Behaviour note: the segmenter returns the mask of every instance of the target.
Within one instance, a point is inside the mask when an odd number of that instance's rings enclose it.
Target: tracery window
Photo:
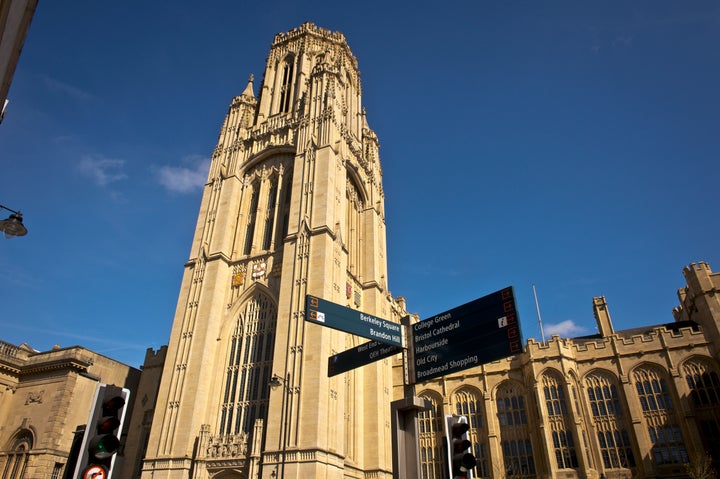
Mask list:
[[[248,217],[246,226],[245,241],[243,252],[246,255],[251,254],[255,229],[259,199],[259,182],[254,182],[252,186],[252,193],[247,217]]]
[[[635,462],[628,430],[628,425],[621,407],[616,381],[607,374],[596,372],[587,376],[585,380],[585,386],[592,414],[603,463],[605,468],[626,468],[635,467]]]
[[[565,388],[562,383],[561,377],[555,373],[545,373],[542,377],[543,392],[548,413],[548,421],[550,425],[551,435],[556,462],[559,469],[570,468],[577,468],[578,464],[575,441],[570,427],[572,420],[568,413],[565,397],[566,397]]]
[[[285,182],[284,187],[284,198],[281,212],[282,218],[282,222],[280,230],[280,237],[276,241],[283,242],[288,233],[289,221],[290,208],[292,196],[292,175],[287,175],[289,176]]]
[[[287,234],[289,213],[292,191],[292,169],[288,167],[292,158],[276,157],[265,162],[247,173],[244,180],[246,191],[243,198],[240,216],[245,218],[244,233],[244,241],[241,252],[245,255],[275,250]]]
[[[348,251],[348,270],[357,277],[360,276],[361,256],[361,227],[362,229],[361,215],[364,208],[363,197],[359,188],[349,176],[347,180],[346,191],[347,206],[346,217],[346,223],[347,239],[346,244]]]
[[[673,407],[669,389],[666,380],[656,368],[645,367],[637,370],[633,373],[633,377],[647,427],[650,440],[653,445],[651,455],[654,461],[658,465],[688,462],[688,457],[682,436]]]
[[[222,399],[220,423],[219,427],[220,435],[238,434],[242,432],[249,433],[256,419],[265,418],[267,409],[269,392],[266,386],[269,382],[271,372],[277,310],[273,302],[266,294],[258,291],[246,304],[244,310],[236,322],[230,341],[225,384]]]
[[[419,427],[420,461],[421,471],[421,479],[444,479],[444,474],[442,469],[443,465],[443,451],[442,447],[443,433],[442,421],[443,416],[442,405],[442,399],[434,394],[430,393],[421,393],[419,397],[430,402],[433,408],[418,413]]]
[[[510,382],[505,382],[498,389],[496,399],[497,414],[500,427],[500,438],[503,454],[505,477],[532,477],[536,476],[532,444],[530,437],[530,429],[528,425],[525,398],[523,389],[517,384]]]
[[[265,226],[262,250],[268,250],[271,248],[273,236],[273,228],[275,221],[275,214],[278,190],[277,176],[270,180],[271,184],[268,193],[265,212]]]
[[[489,474],[486,442],[481,434],[483,430],[483,422],[481,397],[476,391],[468,389],[462,389],[454,394],[453,401],[457,415],[467,417],[470,428],[468,431],[468,438],[473,446],[473,454],[477,461],[477,465],[474,471],[476,477],[488,477]]]
[[[29,458],[29,452],[33,446],[33,438],[32,433],[28,430],[22,430],[16,435],[11,452],[6,457],[6,461],[3,470],[2,479],[24,479],[25,470],[26,470]]]
[[[278,112],[281,113],[286,113],[290,111],[291,98],[292,94],[293,73],[294,71],[293,58],[289,57],[282,66],[280,93],[280,100]]]
[[[690,402],[705,450],[713,457],[720,457],[720,379],[715,369],[708,361],[700,360],[687,361],[683,366],[683,370],[690,392]]]

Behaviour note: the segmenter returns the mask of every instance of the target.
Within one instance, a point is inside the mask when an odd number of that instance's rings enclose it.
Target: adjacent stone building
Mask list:
[[[136,393],[141,371],[79,346],[55,349],[43,352],[36,351],[25,344],[18,346],[0,341],[0,479],[35,479],[45,478],[58,479],[63,476],[77,426],[85,426],[98,383],[112,384],[127,388]]]
[[[423,478],[442,478],[442,419],[445,414],[467,415],[471,426],[470,435],[478,462],[476,477],[508,478],[513,477],[604,478],[688,477],[685,463],[691,461],[697,464],[705,457],[720,458],[720,305],[720,273],[713,273],[707,263],[695,263],[683,269],[687,285],[678,292],[681,304],[674,312],[676,322],[622,331],[614,331],[605,297],[592,298],[599,333],[577,338],[554,337],[542,344],[530,338],[523,353],[473,369],[417,385],[417,395],[431,402],[433,409],[421,415],[421,454]],[[396,396],[402,394],[399,378],[402,365],[396,360]]]
[[[97,386],[100,382],[130,389],[130,398],[121,437],[122,445],[115,462],[113,478],[139,478],[141,464],[145,451],[166,351],[166,346],[158,350],[147,349],[144,365],[139,370],[79,346],[63,348],[58,347],[46,352],[37,351],[25,344],[18,346],[0,341],[0,479],[36,479],[72,477],[72,471],[67,471],[72,445],[78,431],[82,440],[82,429],[86,424]]]

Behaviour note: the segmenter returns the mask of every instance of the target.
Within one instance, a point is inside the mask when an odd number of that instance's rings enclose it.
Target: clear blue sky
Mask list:
[[[390,291],[407,298],[410,310],[428,317],[509,285],[514,285],[525,338],[540,338],[532,292],[535,283],[545,326],[567,336],[595,333],[591,297],[605,294],[616,329],[670,322],[685,264],[703,260],[720,271],[718,188],[720,173],[720,6],[716,1],[504,2],[238,2],[40,1],[11,87],[9,111],[0,128],[1,204],[23,212],[29,235],[0,243],[0,339],[16,344],[27,342],[38,350],[80,344],[135,366],[141,365],[146,348],[167,344],[210,155],[230,99],[242,92],[252,72],[257,92],[273,35],[308,21],[345,34],[359,64],[369,122],[380,138],[386,200]]]

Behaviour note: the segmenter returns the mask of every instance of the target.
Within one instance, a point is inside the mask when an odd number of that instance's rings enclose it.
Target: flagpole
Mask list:
[[[538,320],[543,344],[545,342],[545,338],[542,324],[542,320],[540,312],[538,300],[535,285],[533,284],[532,286],[535,303],[537,312]]]

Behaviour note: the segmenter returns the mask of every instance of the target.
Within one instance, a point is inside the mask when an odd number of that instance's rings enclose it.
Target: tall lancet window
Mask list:
[[[443,431],[442,420],[443,416],[442,405],[442,398],[435,393],[431,392],[421,393],[419,397],[431,402],[432,408],[418,413],[419,437],[420,453],[421,479],[444,479],[443,464],[443,451],[442,447],[443,435]]]
[[[290,208],[292,196],[292,176],[288,175],[289,177],[285,182],[284,189],[281,195],[284,197],[283,202],[280,213],[282,218],[281,220],[282,222],[280,230],[280,237],[275,241],[283,242],[288,233],[289,221]]]
[[[271,180],[271,186],[268,191],[267,206],[265,210],[265,225],[263,243],[263,250],[268,250],[272,247],[272,242],[275,218],[275,214],[278,190],[278,178],[274,176]]]
[[[635,371],[633,375],[637,393],[643,412],[652,446],[651,456],[657,465],[670,464],[679,464],[688,462],[689,458],[687,454],[667,381],[662,373],[658,369],[651,367],[644,367]]]
[[[222,399],[219,435],[237,434],[241,432],[249,433],[256,419],[265,419],[268,405],[268,385],[271,375],[272,359],[275,335],[276,317],[277,313],[275,305],[269,297],[261,292],[257,292],[246,304],[235,324],[230,340],[225,384]]]
[[[531,433],[526,408],[524,389],[517,383],[506,381],[497,390],[496,402],[498,421],[500,428],[500,436],[506,477],[535,477],[536,473],[531,437]]]
[[[573,422],[567,406],[565,389],[561,375],[554,373],[545,373],[542,378],[543,394],[548,415],[548,419],[556,463],[559,469],[578,468],[575,440],[571,428]]]
[[[247,212],[247,219],[245,241],[243,251],[244,255],[249,255],[252,251],[253,239],[255,230],[255,226],[257,218],[257,213],[259,198],[259,183],[255,182],[252,186],[252,193],[249,208]]]
[[[290,111],[292,91],[293,77],[294,70],[292,57],[288,57],[282,65],[280,70],[281,72],[280,95],[280,99],[278,111],[280,113],[286,113]]]
[[[705,450],[713,457],[720,457],[720,378],[711,362],[701,359],[694,359],[684,364],[683,370],[690,392],[690,402]]]
[[[594,372],[587,376],[585,380],[586,390],[592,414],[603,464],[606,469],[615,468],[626,468],[635,467],[635,462],[632,450],[627,419],[624,416],[616,382],[609,374]]]
[[[346,211],[346,246],[348,250],[348,269],[354,276],[359,277],[361,272],[361,230],[362,226],[361,221],[361,214],[364,208],[362,196],[359,189],[352,179],[348,177],[346,189],[347,208]]]
[[[473,445],[473,449],[472,453],[476,457],[477,465],[474,471],[476,477],[489,477],[489,470],[488,466],[486,442],[481,434],[484,429],[481,396],[478,391],[468,388],[463,388],[454,394],[453,401],[457,415],[466,417],[470,426],[468,433],[469,439]]]

